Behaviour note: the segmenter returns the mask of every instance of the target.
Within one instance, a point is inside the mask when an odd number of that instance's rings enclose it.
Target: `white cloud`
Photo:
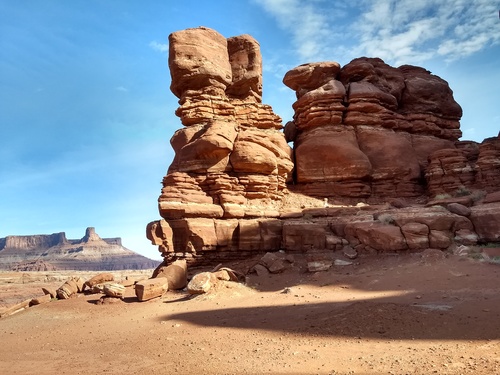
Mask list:
[[[150,47],[154,50],[164,53],[168,53],[169,49],[169,48],[168,44],[164,44],[154,41],[153,41],[149,43],[149,47]]]
[[[293,40],[297,51],[301,59],[314,61],[315,57],[321,54],[324,44],[324,38],[331,36],[332,28],[325,14],[321,13],[316,6],[322,2],[313,2],[305,4],[303,1],[295,0],[255,0],[255,2],[262,6],[265,10],[274,16],[281,28],[292,33]]]
[[[441,0],[353,0],[348,5],[336,2],[287,0],[254,0],[267,12],[276,18],[280,27],[291,34],[295,51],[303,62],[327,60],[335,57],[346,59],[362,56],[379,57],[392,64],[418,64],[436,57],[441,57],[448,61],[455,60],[469,56],[492,45],[500,44],[500,35],[498,21],[498,10],[495,2],[488,0],[449,0],[445,2]]]
[[[124,92],[128,92],[130,91],[126,88],[122,86],[119,86],[114,89],[117,91]]]

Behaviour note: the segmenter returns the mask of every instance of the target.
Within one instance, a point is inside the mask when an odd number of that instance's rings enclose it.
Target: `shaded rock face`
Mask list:
[[[429,153],[444,148],[455,148],[454,143],[461,135],[458,124],[462,114],[461,107],[454,101],[451,89],[445,81],[422,68],[412,66],[392,67],[375,58],[358,58],[341,68],[337,62],[328,62],[305,64],[289,71],[282,82],[296,92],[297,100],[293,105],[295,113],[293,122],[289,123],[288,140],[293,141],[296,164],[296,183],[300,191],[314,196],[355,198],[418,197],[426,191],[423,178]]]
[[[184,127],[176,132],[170,141],[176,155],[165,177],[159,201],[160,220],[149,223],[146,229],[147,238],[160,249],[166,265],[179,258],[198,264],[246,258],[255,254],[283,250],[289,252],[313,254],[320,252],[355,254],[386,252],[419,251],[429,248],[452,251],[455,246],[498,241],[498,188],[500,181],[500,137],[488,139],[481,144],[459,140],[462,111],[446,81],[422,68],[405,65],[395,69],[376,58],[359,58],[342,67],[336,61],[305,64],[291,70],[284,76],[284,84],[296,92],[297,100],[293,103],[294,117],[282,130],[281,120],[268,105],[262,104],[262,60],[257,42],[247,34],[227,39],[213,30],[202,27],[175,32],[170,37],[169,63],[172,79],[171,90],[180,100],[176,113]],[[470,194],[473,189],[487,196],[482,208],[469,207],[479,202]],[[450,193],[448,198],[436,196]],[[293,141],[293,150],[287,145]]]
[[[489,193],[495,192],[499,190],[500,182],[500,136],[485,139],[481,144],[470,141],[459,141],[455,143],[456,148],[450,148],[435,151],[429,155],[429,164],[426,170],[425,176],[428,186],[428,192],[430,196],[435,196],[441,194],[447,194],[454,195],[461,194],[466,195],[474,191],[478,192]]]
[[[177,131],[171,139],[175,157],[163,181],[163,190],[159,199],[160,215],[166,219],[177,219],[183,217],[232,218],[248,216],[262,216],[271,215],[282,195],[293,166],[290,149],[283,135],[281,120],[268,105],[262,104],[262,62],[259,44],[248,34],[227,39],[215,31],[204,27],[176,32],[170,35],[169,65],[172,79],[171,90],[179,99],[180,106],[176,112],[185,127]]]

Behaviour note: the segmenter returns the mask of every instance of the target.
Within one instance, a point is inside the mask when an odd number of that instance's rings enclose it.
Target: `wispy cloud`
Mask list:
[[[337,2],[333,3],[319,0],[306,2],[295,0],[254,0],[267,12],[276,18],[280,27],[291,34],[296,52],[303,61],[316,61],[337,58],[351,59],[360,56],[377,56],[393,64],[417,64],[436,57],[441,57],[448,61],[455,60],[469,56],[492,45],[500,44],[500,33],[498,29],[498,10],[494,2],[487,0],[450,0],[445,2],[441,0],[379,0],[375,1],[361,0],[353,1],[347,5]]]
[[[299,0],[255,0],[255,2],[262,6],[265,10],[274,16],[282,29],[289,31],[292,35],[296,51],[302,59],[309,60],[321,54],[324,47],[324,42],[325,38],[331,38],[334,29],[326,15],[320,12],[320,10],[314,2],[305,4]]]
[[[120,86],[119,86],[115,88],[116,91],[125,92],[129,92],[129,91],[126,87]]]
[[[168,53],[169,49],[169,48],[168,44],[163,44],[156,41],[153,41],[149,43],[149,47],[153,49],[154,50],[164,53]]]

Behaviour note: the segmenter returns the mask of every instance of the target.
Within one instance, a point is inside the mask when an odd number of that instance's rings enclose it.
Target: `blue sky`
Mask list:
[[[448,81],[464,113],[462,120],[463,139],[481,140],[498,134],[500,127],[500,21],[498,15],[500,1],[484,0],[378,0],[374,1],[290,0],[153,1],[111,0],[0,0],[0,236],[65,232],[69,238],[82,238],[86,227],[91,226],[103,237],[122,237],[125,246],[151,258],[159,258],[158,250],[145,239],[145,226],[150,221],[158,219],[157,204],[162,179],[173,157],[169,141],[174,131],[182,126],[174,114],[178,99],[169,91],[168,34],[189,27],[208,26],[227,37],[249,33],[260,42],[264,67],[264,102],[271,105],[285,122],[291,119],[294,94],[280,82],[289,69],[306,62],[333,60],[343,65],[360,56],[379,57],[391,65],[413,64],[423,66]]]

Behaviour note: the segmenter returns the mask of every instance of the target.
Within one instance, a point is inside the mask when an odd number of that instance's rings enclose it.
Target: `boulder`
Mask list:
[[[104,283],[103,291],[106,296],[110,297],[119,298],[123,298],[125,293],[126,288],[122,285],[117,283],[106,283],[105,285]]]
[[[34,298],[30,301],[29,305],[31,306],[43,304],[51,301],[52,299],[51,295],[49,294],[45,294],[45,295],[40,297]]]
[[[478,241],[483,242],[500,242],[500,203],[491,203],[478,206],[471,207],[471,212],[470,219],[474,225],[474,229],[478,236]]]
[[[429,237],[429,245],[431,248],[440,249],[445,249],[449,247],[452,243],[451,235],[450,232],[437,230],[430,230]]]
[[[429,247],[429,229],[427,225],[420,223],[407,223],[400,228],[404,236],[409,249],[414,250],[421,249],[425,249]]]
[[[360,241],[363,245],[368,246],[380,252],[393,252],[409,249],[401,229],[397,226],[374,222],[362,222],[358,223],[347,224],[345,229],[346,233],[350,233]]]
[[[155,270],[153,274],[153,278],[164,278],[168,279],[169,290],[176,290],[183,289],[187,284],[187,264],[186,260],[178,260],[168,265],[161,265]]]
[[[203,272],[193,276],[193,277],[188,284],[187,288],[188,294],[203,294],[208,292],[217,282],[216,275],[210,272]]]
[[[86,289],[84,288],[92,289],[95,285],[100,284],[102,284],[109,281],[114,281],[114,277],[113,274],[109,273],[101,273],[97,275],[86,281],[85,282],[83,288]]]
[[[457,203],[451,203],[447,205],[447,209],[451,212],[456,214],[459,215],[467,217],[470,216],[471,212],[470,208],[461,204]]]
[[[137,297],[140,302],[146,301],[154,298],[161,297],[164,293],[168,291],[169,287],[168,283],[168,279],[163,277],[158,277],[150,279],[141,281],[135,284],[135,293]]]
[[[286,270],[291,263],[293,263],[293,257],[282,252],[268,252],[261,258],[259,262],[268,269],[270,273],[280,273]]]
[[[78,292],[79,288],[77,282],[72,278],[68,280],[62,285],[62,286],[58,288],[56,292],[59,299],[67,299]]]

